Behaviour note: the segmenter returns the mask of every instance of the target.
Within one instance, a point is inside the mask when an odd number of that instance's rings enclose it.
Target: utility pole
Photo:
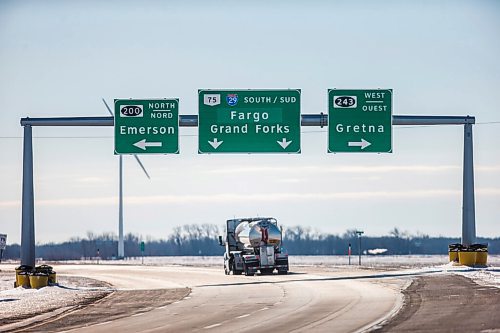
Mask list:
[[[144,257],[145,245],[144,241],[141,241],[140,245],[141,255],[142,259],[141,262],[142,266],[144,263]]]
[[[348,260],[350,266],[351,264],[351,243],[349,243],[348,248]]]
[[[359,261],[359,265],[361,265],[361,236],[364,232],[360,230],[356,230],[356,233],[358,237],[358,247]]]

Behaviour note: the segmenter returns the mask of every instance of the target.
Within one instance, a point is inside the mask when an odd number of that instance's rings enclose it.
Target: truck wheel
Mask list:
[[[239,270],[236,269],[236,265],[234,263],[234,262],[232,263],[233,275],[241,275],[243,271]]]
[[[284,270],[278,270],[278,274],[281,275],[287,275],[288,271]]]
[[[271,268],[267,268],[265,269],[261,269],[260,271],[262,275],[271,275],[273,273],[273,269]]]
[[[251,273],[250,271],[244,263],[244,265],[243,269],[244,267],[245,276],[252,276],[256,273]]]

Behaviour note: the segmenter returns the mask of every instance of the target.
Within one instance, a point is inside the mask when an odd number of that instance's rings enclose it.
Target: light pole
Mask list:
[[[351,264],[351,243],[349,243],[348,248],[348,262],[350,266]]]
[[[360,230],[356,230],[356,233],[358,237],[358,249],[359,261],[359,265],[361,265],[361,236],[364,232]]]

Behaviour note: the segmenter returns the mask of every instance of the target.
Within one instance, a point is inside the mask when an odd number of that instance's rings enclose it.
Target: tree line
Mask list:
[[[145,243],[144,256],[200,256],[223,255],[224,249],[218,242],[218,235],[224,235],[224,227],[212,224],[191,224],[175,227],[170,235],[165,239],[156,240],[151,237],[143,237],[129,233],[124,237],[125,253],[126,257],[138,257],[142,255],[140,246],[141,242]],[[343,235],[327,234],[315,231],[308,227],[296,226],[283,229],[283,245],[290,255],[346,255],[351,244],[353,256],[358,254],[359,239],[356,230],[347,230]],[[414,235],[395,228],[385,236],[377,237],[361,236],[361,251],[365,254],[399,255],[416,254],[447,254],[449,244],[461,242],[459,238],[445,237],[433,237],[423,234]],[[95,234],[89,231],[85,237],[74,237],[65,242],[41,244],[36,245],[36,251],[37,257],[47,260],[73,260],[94,258],[111,259],[117,256],[118,237],[112,233]],[[494,254],[500,254],[500,238],[478,238],[478,243],[487,244],[489,253]],[[4,259],[20,259],[20,244],[8,245],[4,253]]]

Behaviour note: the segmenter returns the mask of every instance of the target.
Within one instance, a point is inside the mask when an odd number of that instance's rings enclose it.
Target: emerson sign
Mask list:
[[[155,99],[151,100],[133,99],[115,99],[115,115],[114,119],[115,123],[115,154],[175,154],[179,153],[179,99]]]

